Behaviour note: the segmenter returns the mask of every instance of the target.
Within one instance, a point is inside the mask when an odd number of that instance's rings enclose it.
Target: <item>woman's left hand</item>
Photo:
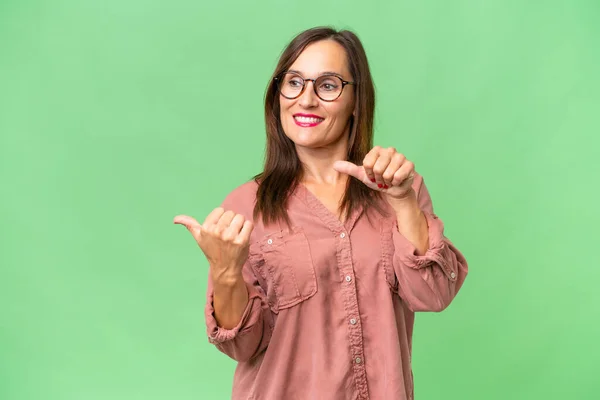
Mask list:
[[[356,178],[372,189],[382,191],[392,199],[396,200],[404,199],[414,194],[412,187],[415,172],[414,165],[411,161],[407,160],[405,156],[392,147],[385,149],[376,145],[365,157],[362,166],[358,166],[348,161],[336,161],[334,164],[334,169],[339,172],[347,174]]]

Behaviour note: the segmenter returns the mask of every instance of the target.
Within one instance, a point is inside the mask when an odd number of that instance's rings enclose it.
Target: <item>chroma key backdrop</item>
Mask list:
[[[412,160],[427,182],[436,212],[445,222],[446,234],[468,258],[470,272],[459,295],[445,312],[417,314],[412,357],[417,400],[592,400],[600,398],[599,362],[600,314],[599,210],[600,206],[600,8],[599,0],[528,1],[506,0],[355,1],[307,0],[210,1],[172,0],[1,0],[0,13],[0,400],[217,400],[230,398],[235,363],[209,344],[203,318],[208,263],[187,231],[171,222],[176,214],[189,214],[201,220],[233,189],[261,171],[265,141],[262,97],[280,52],[295,33],[320,24],[354,30],[365,44],[377,90],[375,144],[395,147]]]

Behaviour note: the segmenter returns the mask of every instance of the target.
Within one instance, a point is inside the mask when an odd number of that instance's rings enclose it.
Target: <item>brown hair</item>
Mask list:
[[[280,57],[265,94],[265,116],[267,141],[264,168],[263,172],[254,177],[258,185],[254,214],[255,219],[261,214],[265,225],[282,219],[289,225],[290,223],[286,208],[287,199],[296,188],[300,181],[302,169],[294,144],[285,134],[281,124],[279,95],[274,78],[288,69],[307,46],[312,43],[323,40],[333,40],[340,44],[346,51],[349,70],[356,85],[348,87],[355,89],[355,117],[351,117],[350,132],[347,160],[361,166],[364,158],[373,146],[373,126],[375,102],[375,92],[366,54],[360,40],[353,32],[346,30],[338,31],[329,27],[316,27],[300,33],[287,46]],[[368,211],[371,206],[383,213],[377,202],[380,193],[371,189],[354,178],[349,178],[341,208],[348,216],[357,207],[361,205]]]

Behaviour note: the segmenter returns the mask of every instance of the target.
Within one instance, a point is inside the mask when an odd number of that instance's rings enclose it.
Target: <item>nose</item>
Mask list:
[[[305,89],[299,99],[299,103],[301,107],[308,108],[313,108],[318,106],[318,98],[314,90],[314,85],[314,81],[305,80]],[[309,85],[313,85],[311,88]]]

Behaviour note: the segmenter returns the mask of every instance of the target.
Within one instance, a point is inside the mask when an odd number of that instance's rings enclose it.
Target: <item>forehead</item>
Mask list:
[[[306,77],[314,77],[327,72],[334,72],[340,74],[346,78],[350,78],[350,74],[347,62],[347,54],[344,48],[338,43],[332,40],[323,40],[308,45],[290,67],[289,70],[296,70]]]

